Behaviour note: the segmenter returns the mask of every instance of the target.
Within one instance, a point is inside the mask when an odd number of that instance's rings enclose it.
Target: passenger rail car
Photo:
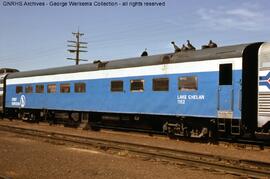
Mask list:
[[[0,117],[3,117],[4,112],[5,96],[5,79],[7,75],[7,74],[17,72],[19,71],[15,69],[5,68],[1,68],[0,71]]]
[[[62,114],[69,120],[78,121],[84,119],[88,120],[92,126],[104,126],[123,127],[131,129],[147,129],[163,131],[169,134],[184,136],[199,137],[211,136],[214,134],[236,136],[248,134],[252,135],[256,132],[269,134],[270,116],[270,43],[253,43],[191,51],[187,51],[120,60],[93,63],[59,68],[14,73],[7,75],[6,82],[5,113],[9,115],[15,114],[20,117],[33,119],[42,118],[56,118]]]

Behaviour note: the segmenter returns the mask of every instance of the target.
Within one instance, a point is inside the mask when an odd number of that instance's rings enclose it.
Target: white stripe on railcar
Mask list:
[[[259,86],[259,92],[270,92],[270,89],[266,86]]]
[[[204,72],[219,71],[219,64],[232,63],[233,65],[233,70],[238,70],[242,69],[242,62],[241,58],[230,58],[226,59],[213,60],[203,61],[191,62],[168,64],[156,65],[148,66],[134,67],[118,69],[102,70],[85,72],[81,72],[64,74],[50,75],[44,76],[26,77],[10,79],[7,79],[7,85],[20,84],[40,83],[51,82],[55,82],[83,80],[100,79],[115,78],[139,76],[159,75],[163,75],[183,73]]]

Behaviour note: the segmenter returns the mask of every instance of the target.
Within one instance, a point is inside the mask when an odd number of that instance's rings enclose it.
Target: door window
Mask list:
[[[232,85],[232,64],[220,64],[219,69],[219,85]]]

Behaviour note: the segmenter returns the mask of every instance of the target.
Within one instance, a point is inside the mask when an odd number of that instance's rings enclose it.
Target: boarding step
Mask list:
[[[235,119],[232,119],[231,122],[231,134],[234,135],[240,135],[241,131],[241,120],[239,119],[240,120]]]
[[[217,122],[218,124],[217,125],[219,133],[220,132],[225,132],[226,129],[225,124],[225,119],[221,118],[219,118]]]

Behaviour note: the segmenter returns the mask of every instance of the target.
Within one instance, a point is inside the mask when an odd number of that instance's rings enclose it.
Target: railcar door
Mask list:
[[[217,106],[218,112],[218,117],[221,118],[232,118],[233,116],[233,101],[234,95],[233,97],[232,71],[232,64],[230,63],[226,63],[228,64],[220,64],[219,67],[219,76],[218,95],[218,102]]]

